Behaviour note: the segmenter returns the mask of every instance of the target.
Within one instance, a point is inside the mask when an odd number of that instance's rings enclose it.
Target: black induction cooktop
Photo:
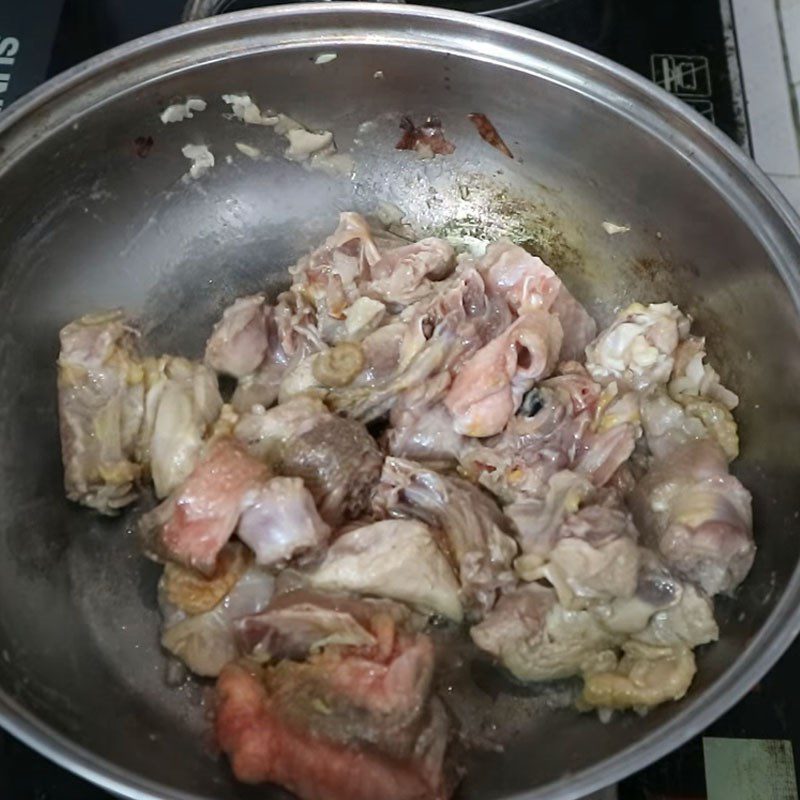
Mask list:
[[[429,0],[430,5],[490,14],[567,39],[628,66],[684,100],[747,149],[749,145],[744,96],[739,70],[735,23],[728,0],[527,0]],[[0,3],[0,110],[50,76],[120,43],[181,21],[185,0],[39,0],[31,3]],[[740,797],[718,797],[707,789],[704,738],[786,741],[790,759],[800,740],[800,702],[794,682],[800,662],[800,645],[795,645],[775,668],[746,698],[702,735],[658,763],[621,783],[617,789],[619,800],[736,800]],[[0,800],[107,800],[111,796],[56,766],[9,735],[0,733]],[[252,0],[226,0],[226,11],[263,5]],[[762,800],[796,800],[798,794],[785,792]]]

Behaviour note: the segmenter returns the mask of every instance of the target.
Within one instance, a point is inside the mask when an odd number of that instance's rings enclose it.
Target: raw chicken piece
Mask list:
[[[308,575],[309,585],[324,591],[348,591],[394,599],[411,605],[426,613],[437,613],[459,622],[463,615],[458,581],[446,557],[439,548],[433,532],[425,524],[410,520],[385,520],[343,533],[334,541],[321,565]]]
[[[309,351],[295,359],[282,374],[278,389],[277,402],[280,404],[288,402],[298,396],[312,396],[324,398],[327,390],[318,380],[314,370],[315,358],[316,354],[325,348],[321,348],[317,351]]]
[[[596,323],[579,302],[573,297],[553,271],[540,259],[531,255],[522,248],[507,241],[500,241],[489,246],[478,268],[485,277],[489,292],[504,297],[512,309],[519,314],[527,310],[539,308],[550,311],[559,318],[564,335],[561,353],[562,358],[571,360],[581,358],[587,345],[596,337]]]
[[[255,637],[254,630],[258,630],[258,638],[255,644],[244,651],[257,660],[286,659],[297,659],[330,645],[360,647],[371,646],[376,643],[375,637],[348,613],[319,607],[312,604],[299,604],[294,607],[273,611],[268,610],[257,616],[240,621],[239,628],[242,637],[251,640]]]
[[[258,406],[240,416],[235,427],[235,437],[244,443],[249,453],[259,459],[268,462],[278,461],[292,437],[307,432],[330,415],[326,407],[319,399],[310,397],[299,397],[268,410]]]
[[[300,259],[289,271],[293,278],[293,289],[302,291],[303,295],[312,303],[319,317],[329,316],[335,319],[342,319],[346,308],[359,297],[359,283],[369,277],[371,269],[381,259],[381,253],[369,225],[362,215],[352,212],[345,212],[340,215],[338,227],[318,249]]]
[[[375,646],[360,649],[330,646],[301,663],[284,661],[265,671],[264,678],[276,710],[284,720],[324,738],[353,746],[368,745],[394,757],[407,758],[413,754],[421,728],[426,725],[434,666],[433,644],[426,635],[408,634],[398,629],[392,617],[375,616],[370,623],[377,640]]]
[[[718,632],[710,599],[693,585],[680,583],[653,553],[639,547],[638,576],[633,571],[633,582],[620,563],[608,563],[609,574],[578,567],[572,577],[582,579],[591,590],[583,595],[585,607],[571,610],[556,600],[561,588],[555,590],[534,584],[504,594],[484,622],[471,630],[476,645],[496,656],[516,676],[524,680],[544,680],[582,674],[586,685],[579,705],[586,707],[627,708],[653,705],[682,697],[694,676],[693,647],[716,640]],[[583,528],[588,520],[572,517],[573,538],[592,538]],[[615,541],[611,528],[605,538],[601,523],[594,522],[599,538]],[[615,572],[623,583],[614,587],[608,581]],[[592,506],[593,516],[614,507]],[[621,537],[633,544],[633,532]],[[602,591],[598,591],[594,579],[600,580]],[[623,648],[621,661],[617,648]]]
[[[344,310],[345,322],[341,338],[345,338],[350,340],[361,339],[378,328],[384,319],[387,312],[386,306],[379,301],[369,297],[360,297]]]
[[[611,382],[603,388],[597,400],[593,420],[589,429],[583,437],[574,465],[576,470],[588,476],[596,486],[604,486],[633,453],[636,442],[642,435],[639,396],[636,392],[625,391],[621,392],[616,382]]]
[[[650,451],[659,458],[665,457],[687,441],[709,437],[716,441],[725,452],[730,461],[737,457],[739,449],[737,426],[730,411],[738,405],[738,397],[721,384],[719,376],[711,366],[705,363],[705,339],[690,336],[679,344],[675,352],[673,369],[666,391],[660,390],[641,397],[641,417]]]
[[[370,269],[370,280],[362,287],[365,293],[395,308],[406,306],[425,297],[438,288],[433,282],[439,281],[452,272],[455,265],[455,256],[452,246],[442,239],[427,238],[419,241],[386,251]]]
[[[460,462],[467,475],[486,486],[505,503],[521,500],[543,501],[547,497],[549,481],[557,472],[574,467],[579,458],[585,459],[587,477],[594,478],[594,474],[610,475],[627,456],[622,448],[603,449],[609,460],[595,457],[597,440],[593,435],[601,387],[590,378],[583,367],[572,362],[560,366],[561,374],[544,381],[525,397],[519,413],[511,419],[501,435],[482,444],[466,448],[461,453]]]
[[[495,656],[514,675],[521,680],[542,681],[579,675],[605,651],[618,645],[622,637],[613,634],[604,628],[588,610],[566,610],[557,601],[555,591],[537,584],[531,584],[502,595],[496,606],[479,625],[473,627],[470,632],[473,640],[477,646]]]
[[[217,556],[235,530],[242,508],[243,501],[252,490],[260,487],[271,475],[264,464],[248,455],[243,446],[234,440],[220,439],[213,442],[190,476],[168,499],[140,519],[139,528],[148,555],[155,558],[175,561],[210,576],[214,572]]]
[[[256,563],[265,566],[279,564],[317,549],[326,542],[331,528],[319,517],[312,497],[299,478],[270,478],[269,469],[260,461],[250,456],[239,442],[228,437],[213,441],[206,456],[180,488],[164,503],[142,518],[140,527],[151,555],[184,564],[206,574],[213,572],[218,553],[235,530],[255,554]]]
[[[680,395],[681,402],[677,402],[661,390],[641,397],[641,419],[648,446],[652,454],[658,458],[665,458],[688,441],[706,438],[716,441],[725,453],[728,460],[733,460],[738,455],[739,449],[737,425],[728,409],[720,403],[689,395]]]
[[[636,488],[631,498],[632,508],[639,528],[671,568],[696,583],[709,595],[731,591],[744,579],[752,564],[755,552],[752,536],[751,496],[738,480],[729,474],[725,454],[719,446],[709,439],[687,441],[666,458],[657,460]]]
[[[691,583],[686,583],[681,588],[680,599],[676,604],[656,611],[650,618],[647,627],[633,636],[635,640],[651,646],[668,647],[682,645],[692,648],[718,640],[719,630],[713,614],[713,604],[710,598]]]
[[[689,331],[689,320],[671,303],[651,304],[647,306],[635,303],[618,313],[614,322],[600,334],[586,349],[586,367],[595,380],[604,385],[612,381],[617,381],[621,388],[642,391],[668,382],[673,369],[676,350],[681,340],[687,336]]]
[[[277,400],[278,404],[284,404],[297,397],[312,396],[322,399],[326,396],[327,390],[318,380],[314,369],[315,359],[313,354],[308,354],[293,361],[292,365],[282,375],[278,390]]]
[[[404,340],[401,355],[401,366],[406,365],[418,352],[426,347],[426,342],[434,342],[441,337],[453,339],[446,361],[446,368],[453,371],[467,358],[506,329],[513,321],[513,316],[503,298],[491,298],[487,293],[485,284],[479,272],[467,262],[460,264],[451,277],[441,282],[436,293],[402,312],[400,317],[408,326],[408,332]]]
[[[265,566],[281,564],[299,555],[316,551],[326,543],[330,535],[330,528],[319,516],[312,496],[300,478],[275,477],[265,483],[248,491],[242,501],[242,511],[237,530],[238,537],[253,550],[257,564]]]
[[[380,474],[383,456],[361,423],[330,414],[325,420],[306,432],[293,437],[278,463],[278,468],[282,473],[302,477],[317,503],[322,517],[333,526],[360,517],[369,506],[370,493]]]
[[[371,386],[381,386],[393,378],[400,365],[401,351],[408,330],[406,324],[400,321],[390,321],[365,337],[361,343],[365,361],[364,368],[358,381],[358,385]]]
[[[508,533],[509,526],[496,504],[476,486],[455,476],[445,476],[411,461],[388,456],[384,464],[380,482],[376,488],[374,505],[380,514],[395,517],[413,517],[445,533],[447,553],[457,569],[461,587],[462,606],[471,616],[479,618],[493,606],[499,589],[515,582],[510,566],[517,551],[517,544]]]
[[[405,605],[388,599],[360,597],[352,594],[324,592],[317,591],[303,586],[295,589],[281,589],[276,595],[270,605],[270,610],[281,610],[295,607],[299,604],[313,605],[318,608],[325,608],[348,614],[365,626],[370,627],[373,619],[388,617],[394,621],[396,627],[401,627],[412,618],[412,613]]]
[[[566,608],[582,608],[594,602],[632,597],[636,589],[639,567],[639,549],[636,543],[638,535],[629,513],[614,493],[610,492],[603,500],[597,501],[566,517],[558,530],[554,544],[547,557],[547,562],[525,578],[530,579],[546,578],[556,590],[560,603]]]
[[[565,360],[583,360],[586,348],[597,335],[597,325],[595,321],[582,305],[571,295],[564,285],[562,285],[550,309],[560,320],[564,334],[561,351],[561,358]]]
[[[533,400],[538,400],[539,407],[559,403],[570,416],[577,417],[586,412],[596,415],[599,408],[604,405],[602,387],[592,379],[583,365],[573,361],[564,361],[559,364],[557,373],[542,383],[541,389],[535,390]],[[528,416],[537,412],[527,411]]]
[[[274,404],[279,394],[281,380],[285,369],[273,366],[245,376],[239,379],[230,403],[237,413],[246,413],[256,406],[268,408]]]
[[[550,310],[562,286],[560,279],[542,260],[531,255],[522,248],[505,239],[488,246],[486,252],[479,265],[479,269],[486,282],[487,290],[491,293],[503,297],[518,315],[530,310]]]
[[[635,591],[632,596],[616,598],[593,608],[593,612],[604,627],[615,633],[630,636],[641,634],[658,615],[676,607],[681,603],[684,592],[684,585],[666,566],[656,553],[641,546],[639,553],[639,569]],[[705,598],[708,603],[708,613],[712,613],[710,602]]]
[[[551,428],[537,441],[533,438],[525,445],[520,437],[512,431],[513,419],[506,431],[498,437],[462,448],[459,459],[460,467],[469,478],[488,489],[504,505],[534,501],[533,505],[520,506],[523,512],[529,510],[537,514],[542,501],[546,498],[550,481],[557,472],[568,471],[571,461],[569,451],[562,450],[559,445],[568,443],[567,438]],[[555,434],[550,442],[546,441],[550,434]]]
[[[714,440],[724,451],[729,461],[735,460],[739,453],[739,446],[738,427],[730,411],[721,403],[714,401],[710,401],[703,397],[696,397],[684,394],[678,396],[679,402],[683,405],[686,418],[693,417],[701,421],[707,431],[707,435]]]
[[[234,623],[237,619],[259,613],[268,605],[274,589],[274,577],[258,567],[252,567],[246,571],[227,595],[211,610],[194,615],[188,615],[174,606],[168,599],[163,577],[159,587],[159,601],[164,619],[161,641],[163,647],[184,662],[193,673],[207,677],[217,676],[226,664],[237,658],[240,654],[236,641]]]
[[[614,633],[627,636],[633,641],[656,647],[671,647],[676,646],[692,648],[718,640],[719,631],[714,616],[713,601],[693,584],[681,582],[654,552],[640,547],[639,571],[635,593],[631,596],[615,598],[611,601],[593,607],[592,612],[603,626]]]
[[[309,381],[304,372],[310,372],[310,357],[324,348],[315,311],[305,298],[290,291],[282,293],[274,306],[263,306],[266,346],[262,351],[263,341],[260,330],[261,320],[257,297],[249,298],[251,304],[241,307],[238,314],[231,320],[231,326],[241,314],[242,333],[230,340],[222,342],[222,337],[229,332],[224,319],[218,324],[218,334],[210,339],[207,348],[211,347],[211,356],[220,367],[224,367],[224,359],[230,363],[229,369],[243,368],[255,362],[256,353],[263,352],[262,358],[254,372],[239,375],[239,382],[232,399],[235,409],[241,413],[249,411],[255,404],[270,407],[279,396],[304,391]],[[255,320],[248,324],[254,314]]]
[[[429,700],[433,666],[433,648],[426,636],[396,635],[390,629],[383,645],[350,653],[332,646],[306,663],[284,662],[257,675],[233,663],[224,670],[217,685],[216,735],[221,749],[229,755],[236,778],[249,783],[268,781],[282,785],[304,800],[442,800],[448,795],[444,788],[442,761],[449,729],[440,703]]]
[[[331,391],[326,398],[331,408],[353,419],[366,423],[376,420],[391,410],[398,398],[405,391],[419,386],[432,376],[444,369],[448,356],[452,354],[452,348],[457,345],[455,335],[447,333],[441,337],[431,341],[406,364],[400,362],[396,370],[381,381],[377,381],[372,385],[355,382],[353,385]],[[373,336],[382,334],[381,328]],[[369,366],[371,361],[365,358],[365,363]],[[380,338],[382,342],[387,334],[383,334]],[[386,353],[380,360],[388,359]]]
[[[358,518],[368,509],[371,490],[379,478],[383,457],[372,438],[360,423],[330,414],[321,402],[308,398],[298,398],[265,412],[259,408],[242,416],[236,427],[236,436],[246,443],[249,452],[269,462],[279,474],[302,478],[314,498],[325,521],[335,526],[346,520]]]
[[[670,395],[676,398],[683,396],[703,397],[720,405],[730,411],[737,407],[739,400],[737,395],[722,385],[718,373],[708,364],[704,363],[706,357],[704,337],[688,336],[678,347],[675,353],[674,366],[669,385]]]
[[[222,403],[216,376],[205,366],[179,357],[163,356],[157,359],[144,359],[143,366],[146,389],[145,412],[137,455],[142,464],[148,465],[157,497],[163,498],[179,486],[191,473],[197,464],[203,443],[212,425],[220,414]]]
[[[259,679],[237,665],[229,665],[221,676],[217,687],[218,701],[216,731],[221,749],[229,755],[234,773],[238,780],[248,783],[268,782],[281,784],[304,800],[373,800],[377,797],[387,800],[434,800],[446,796],[442,793],[433,794],[431,788],[413,765],[393,760],[313,736],[284,722],[271,709],[269,698]]]
[[[264,611],[241,619],[236,623],[237,637],[243,652],[258,660],[283,659],[301,659],[330,645],[364,648],[375,646],[379,640],[373,628],[377,627],[378,634],[386,616],[400,624],[408,618],[409,612],[405,607],[392,601],[356,598],[347,595],[319,593],[303,589],[298,589],[276,595]]]
[[[549,477],[543,496],[530,496],[511,503],[504,510],[506,515],[514,524],[518,533],[517,538],[523,553],[535,556],[532,562],[537,568],[550,553],[555,545],[560,528],[567,515],[576,513],[582,502],[593,494],[593,487],[588,479],[569,470],[562,470]]]
[[[268,323],[270,312],[265,296],[260,294],[239,298],[223,312],[223,316],[216,324],[206,345],[205,363],[218,372],[240,378],[255,372],[266,358],[270,345]]]
[[[331,407],[357,419],[368,422],[388,413],[405,391],[414,389],[434,377],[447,372],[456,372],[464,360],[509,326],[513,317],[504,300],[488,298],[481,275],[473,268],[459,264],[453,275],[441,281],[437,292],[405,309],[396,317],[397,321],[380,328],[361,342],[366,364],[361,376],[349,386],[330,392],[325,400]]]
[[[591,433],[583,440],[581,453],[574,463],[573,468],[578,472],[587,476],[598,487],[605,486],[612,478],[620,467],[627,462],[634,451],[636,442],[636,431],[631,425],[622,425],[616,428],[607,430],[601,434]]]
[[[613,384],[604,390],[590,378],[582,366],[573,362],[565,362],[559,368],[560,374],[546,380],[525,396],[519,413],[511,419],[502,435],[481,445],[462,449],[459,462],[469,476],[486,486],[505,503],[515,503],[509,512],[512,517],[529,517],[539,513],[552,490],[550,482],[559,471],[570,470],[586,478],[597,487],[605,486],[630,456],[640,431],[637,398],[632,394],[616,399],[616,388]],[[533,521],[533,531],[548,529],[549,516],[539,522]]]
[[[443,372],[420,385],[403,393],[393,407],[390,416],[390,427],[386,436],[386,445],[391,454],[421,461],[443,463],[456,461],[468,439],[455,431],[453,417],[442,402],[451,384],[451,376]]]
[[[462,365],[444,401],[445,405],[454,417],[456,432],[474,437],[486,437],[500,433],[518,408],[524,395],[536,381],[550,372],[554,366],[561,348],[562,330],[558,318],[543,311],[528,311],[505,332],[490,342]]]
[[[65,489],[68,498],[107,514],[113,514],[136,498],[141,469],[135,458],[136,445],[144,413],[144,391],[143,374],[135,347],[137,334],[127,323],[121,311],[113,311],[105,314],[87,315],[63,328],[60,334],[61,350],[58,362],[59,417]]]

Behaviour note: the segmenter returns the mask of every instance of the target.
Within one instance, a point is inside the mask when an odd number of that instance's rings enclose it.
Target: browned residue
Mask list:
[[[152,136],[140,136],[135,138],[134,143],[134,153],[141,158],[146,158],[149,154],[154,144],[154,140]]]
[[[485,114],[479,113],[471,113],[468,116],[475,126],[479,133],[482,139],[494,147],[509,158],[513,159],[514,157],[495,127]]]
[[[409,116],[402,116],[400,126],[403,132],[395,147],[399,150],[415,150],[421,154],[436,155],[448,155],[453,153],[456,146],[446,139],[444,133],[441,121],[434,117],[428,117],[424,123],[417,127]]]

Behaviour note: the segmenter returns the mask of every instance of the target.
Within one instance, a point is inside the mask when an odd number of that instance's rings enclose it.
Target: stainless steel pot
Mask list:
[[[562,0],[505,0],[501,2],[494,0],[462,0],[458,3],[451,0],[431,0],[428,5],[445,8],[456,7],[460,10],[500,19],[512,20],[516,13],[536,8],[543,8]],[[183,21],[193,21],[232,11],[237,9],[254,8],[278,4],[256,0],[247,0],[243,3],[236,0],[187,0],[182,15]],[[407,0],[388,0],[388,2],[405,3]],[[315,0],[319,2],[328,2],[331,0]],[[294,2],[297,0],[286,0],[286,2]]]
[[[701,653],[695,687],[683,702],[602,725],[595,717],[549,707],[547,691],[505,685],[503,695],[474,691],[481,705],[517,709],[502,718],[518,726],[505,753],[474,756],[460,798],[574,798],[640,768],[695,734],[748,691],[788,645],[800,625],[799,549],[800,397],[799,222],[773,186],[733,144],[684,106],[618,66],[552,38],[485,19],[418,8],[356,4],[295,6],[238,14],[165,31],[111,51],[55,79],[7,111],[0,121],[0,468],[0,719],[6,728],[61,764],[128,798],[155,799],[278,797],[279,792],[241,788],[205,748],[202,688],[167,689],[157,641],[154,567],[139,557],[128,519],[105,521],[68,504],[62,496],[55,398],[57,328],[91,308],[123,304],[140,314],[149,348],[196,355],[219,307],[235,295],[278,282],[286,265],[333,224],[337,210],[394,202],[419,229],[512,234],[535,245],[599,316],[629,299],[674,300],[690,311],[711,338],[726,378],[740,394],[743,449],[737,472],[754,493],[759,554],[753,572],[735,598],[717,604],[724,635]],[[219,95],[241,90],[313,127],[331,129],[356,164],[353,181],[289,164],[271,130],[227,121]],[[394,148],[400,114],[439,116],[457,149],[453,156],[424,161]],[[205,96],[209,109],[179,124],[162,125],[157,114],[173,97]],[[185,143],[208,143],[217,166],[199,181],[186,180]],[[466,114],[487,113],[515,155],[513,162],[479,138]],[[238,140],[276,153],[272,160],[250,161],[235,149]],[[631,226],[630,233],[608,237],[603,220]],[[339,56],[323,66],[312,59],[321,51]]]

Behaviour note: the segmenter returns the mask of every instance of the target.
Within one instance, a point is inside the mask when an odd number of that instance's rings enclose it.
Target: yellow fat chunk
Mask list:
[[[580,702],[581,706],[614,709],[648,708],[683,697],[690,686],[696,671],[695,659],[691,650],[682,646],[671,648],[654,647],[635,642],[630,642],[623,646],[624,654],[614,670],[586,675],[584,687]]]

